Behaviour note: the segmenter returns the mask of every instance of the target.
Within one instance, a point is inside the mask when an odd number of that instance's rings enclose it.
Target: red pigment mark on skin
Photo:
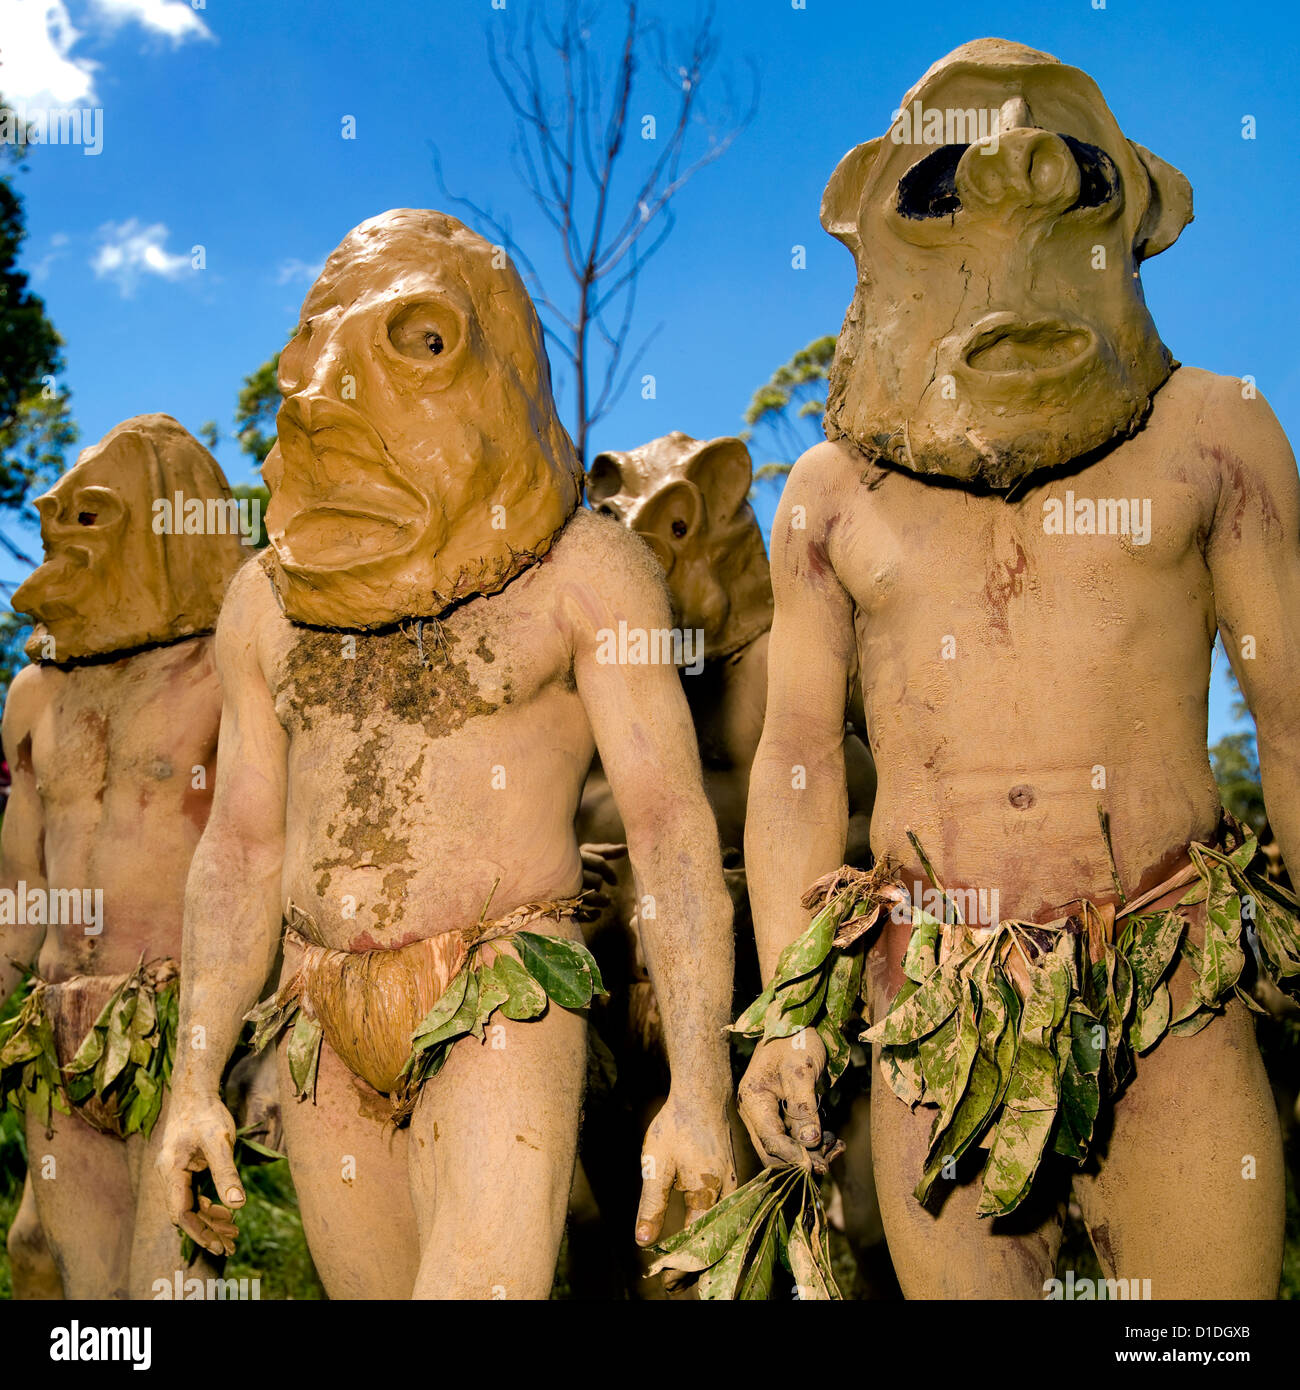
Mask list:
[[[1240,457],[1229,448],[1218,445],[1200,446],[1201,457],[1212,460],[1218,467],[1232,494],[1232,510],[1228,519],[1234,540],[1242,540],[1243,523],[1248,506],[1255,500],[1258,504],[1260,517],[1266,531],[1271,531],[1279,525],[1279,516],[1271,496]]]
[[[182,812],[200,834],[205,827],[211,806],[212,794],[210,787],[215,769],[210,765],[205,765],[204,787],[195,788],[192,784],[185,792],[182,799]]]
[[[809,573],[813,578],[820,579],[829,571],[830,567],[825,543],[813,540],[809,544],[807,550]]]
[[[991,627],[1003,638],[1009,637],[1008,608],[1012,599],[1023,595],[1024,577],[1028,570],[1028,559],[1026,553],[1017,541],[1013,541],[1015,560],[1010,563],[996,559],[990,564],[983,592],[985,607]]]

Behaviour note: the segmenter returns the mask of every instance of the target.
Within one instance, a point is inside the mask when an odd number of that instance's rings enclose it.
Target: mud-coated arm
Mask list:
[[[46,889],[41,850],[45,831],[43,809],[32,761],[32,730],[42,704],[41,673],[37,667],[25,667],[14,678],[5,704],[1,737],[11,770],[11,788],[0,835],[0,887],[14,894],[21,882],[28,891]],[[0,925],[0,1003],[9,996],[36,960],[45,936],[45,925],[14,922]]]
[[[1293,877],[1300,868],[1300,640],[1300,483],[1292,450],[1273,413],[1261,397],[1242,399],[1240,382],[1225,378],[1217,382],[1198,425],[1203,453],[1216,459],[1220,477],[1219,499],[1207,547],[1218,625],[1230,660],[1256,724],[1261,783],[1271,825]]]
[[[222,686],[222,716],[215,788],[210,816],[193,858],[187,883],[183,939],[179,1030],[169,1119],[156,1164],[164,1180],[170,1217],[204,1248],[220,1254],[221,1244],[193,1212],[192,1174],[208,1168],[224,1203],[233,1208],[243,1204],[244,1193],[234,1162],[235,1124],[219,1097],[222,1073],[239,1036],[245,1014],[255,1004],[271,970],[279,943],[287,777],[287,737],[278,721],[258,656],[259,627],[266,618],[269,593],[260,565],[250,563],[232,582],[216,631],[216,660]]]
[[[606,775],[626,831],[628,848],[641,896],[639,919],[646,962],[660,1005],[671,1074],[670,1098],[645,1139],[646,1174],[636,1236],[644,1242],[657,1235],[672,1187],[681,1188],[691,1215],[707,1207],[735,1182],[726,1112],[731,1087],[727,1037],[733,978],[731,904],[723,879],[717,831],[703,788],[696,738],[687,702],[674,665],[623,662],[609,637],[625,622],[627,632],[654,634],[671,628],[670,610],[662,580],[635,537],[610,527],[601,541],[610,551],[598,584],[583,585],[566,606],[574,655],[574,674]]]
[[[809,885],[843,863],[849,822],[845,751],[845,713],[856,650],[852,603],[831,566],[823,457],[814,450],[792,469],[772,530],[772,573],[775,609],[769,652],[768,694],[763,734],[751,775],[746,821],[745,857],[759,959],[765,981],[771,978],[782,949],[806,930],[809,919],[799,900]],[[786,1039],[759,1042],[738,1091],[741,1116],[760,1155],[766,1163],[806,1161],[804,1152],[822,1144],[815,1085],[825,1064],[824,1046],[812,1027]]]

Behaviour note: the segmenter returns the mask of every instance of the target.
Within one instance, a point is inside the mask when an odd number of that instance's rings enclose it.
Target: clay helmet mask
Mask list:
[[[304,302],[297,333],[281,354],[278,440],[262,469],[272,495],[266,518],[274,583],[286,615],[298,622],[322,627],[373,628],[410,618],[436,617],[457,601],[497,591],[546,552],[579,503],[582,473],[575,450],[556,413],[541,330],[534,307],[508,257],[454,219],[434,211],[396,210],[366,221],[348,235],[328,260]]]
[[[771,626],[773,602],[768,561],[757,521],[747,499],[752,480],[752,464],[745,443],[731,436],[704,442],[678,431],[626,452],[605,452],[596,457],[587,479],[587,497],[594,511],[614,517],[647,540],[664,567],[678,623],[704,631],[706,655],[711,659],[732,653]]]
[[[822,225],[854,252],[857,289],[838,340],[824,421],[828,439],[845,438],[866,454],[913,470],[1006,490],[1039,469],[1068,463],[1138,429],[1154,395],[1176,365],[1156,331],[1143,299],[1138,265],[1171,245],[1191,217],[1191,188],[1182,174],[1125,137],[1090,77],[1046,54],[999,39],[966,44],[935,64],[905,98],[889,133],[846,154],[825,189]],[[984,139],[977,138],[979,112],[986,112]]]
[[[227,520],[231,491],[211,454],[175,420],[162,413],[129,418],[81,453],[75,466],[37,501],[45,560],[14,594],[13,608],[31,616],[37,625],[25,648],[32,660],[71,661],[160,644],[213,630],[228,581],[248,556],[236,528],[190,535],[177,526],[165,530],[153,503],[165,499],[171,506],[178,492],[188,501],[221,502]]]

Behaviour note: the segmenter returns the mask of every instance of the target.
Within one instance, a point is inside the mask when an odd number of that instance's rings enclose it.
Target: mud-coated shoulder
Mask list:
[[[663,627],[671,625],[670,604],[663,568],[645,541],[617,521],[596,515],[582,507],[569,522],[544,563],[554,565],[560,620],[566,626],[601,627],[612,619]]]
[[[263,555],[257,555],[245,562],[231,582],[226,592],[217,622],[215,644],[218,667],[223,670],[232,664],[260,657],[265,649],[264,638],[272,625],[286,622],[279,608]]]
[[[63,673],[54,667],[34,663],[19,670],[10,684],[4,705],[1,738],[6,757],[12,760],[15,754],[16,745],[31,729],[40,711],[52,696],[55,686],[64,678]]]

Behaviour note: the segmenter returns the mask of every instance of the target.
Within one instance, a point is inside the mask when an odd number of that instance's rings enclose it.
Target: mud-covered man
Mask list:
[[[280,1048],[285,1140],[312,1256],[332,1297],[545,1298],[551,1285],[570,1190],[586,1055],[584,1014],[518,983],[526,936],[581,941],[571,910],[582,879],[573,815],[594,747],[598,749],[627,827],[630,855],[658,910],[645,949],[662,1004],[673,1081],[670,1097],[645,1138],[639,1236],[653,1238],[674,1185],[701,1211],[735,1181],[726,1116],[729,1071],[722,1032],[731,984],[730,909],[686,703],[674,668],[598,661],[604,630],[671,626],[661,573],[644,548],[616,524],[577,510],[582,472],[555,412],[539,324],[515,271],[501,252],[441,213],[392,211],[355,229],[328,260],[280,362],[279,446],[267,463],[269,562],[248,565],[233,585],[216,635],[225,720],[214,812],[190,878],[185,945],[197,964],[182,993],[181,1026],[206,1028],[209,1051],[183,1055],[163,1162],[173,1217],[202,1238],[191,1211],[192,1172],[210,1169],[220,1195],[237,1207],[244,1196],[231,1157],[232,1122],[218,1098],[219,1071],[285,932]],[[482,1012],[476,1034],[457,1034],[468,972],[501,967],[519,987],[508,1002]],[[450,1039],[434,1075],[428,1061],[440,1016]]]
[[[176,1042],[175,999],[186,874],[211,804],[221,706],[211,637],[225,586],[249,552],[241,546],[236,504],[214,459],[175,420],[148,414],[117,425],[38,501],[45,561],[15,594],[14,606],[37,623],[26,649],[33,662],[14,679],[4,711],[3,740],[14,774],[2,837],[5,903],[0,909],[0,998],[31,972],[24,1008],[0,1040],[0,1073],[9,1099],[24,1106],[34,1206],[24,1203],[26,1248],[40,1249],[37,1216],[69,1298],[149,1297],[153,1283],[183,1269],[180,1238],[167,1215],[153,1161],[167,1108],[166,1079]],[[158,523],[179,496],[203,524]]]
[[[841,756],[844,678],[857,655],[879,784],[870,837],[877,857],[895,862],[903,885],[999,895],[991,919],[934,928],[895,912],[866,965],[877,1053],[895,1090],[872,1107],[876,1175],[892,1257],[908,1296],[1043,1297],[1053,1273],[1070,1176],[1105,1275],[1150,1280],[1154,1297],[1273,1297],[1280,1271],[1284,1179],[1277,1120],[1244,998],[1247,893],[1218,858],[1230,848],[1206,751],[1208,676],[1217,629],[1256,718],[1264,793],[1284,856],[1300,860],[1300,727],[1293,695],[1300,662],[1300,488],[1287,440],[1251,384],[1175,364],[1142,302],[1138,265],[1171,245],[1191,216],[1191,188],[1179,172],[1124,137],[1090,78],[1044,54],[999,40],[980,40],[938,62],[907,97],[890,132],[845,156],[825,192],[822,223],[854,252],[859,285],[839,339],[826,416],[827,440],[796,463],[773,529],[774,617],[766,725],[752,780],[746,859],[764,970],[807,925],[799,892],[839,863],[846,824]],[[820,1142],[815,1086],[825,1051],[813,1032],[758,1047],[741,1091],[742,1114],[771,1159]],[[1273,901],[1262,958],[1281,977],[1300,969],[1293,919]],[[948,143],[944,112],[994,112],[997,139]],[[1021,1070],[1008,1081],[1007,1064],[1019,1017]],[[999,1004],[985,988],[995,975],[1016,985]],[[807,790],[791,791],[791,766],[808,768]],[[1030,997],[1027,980],[1062,986]]]

